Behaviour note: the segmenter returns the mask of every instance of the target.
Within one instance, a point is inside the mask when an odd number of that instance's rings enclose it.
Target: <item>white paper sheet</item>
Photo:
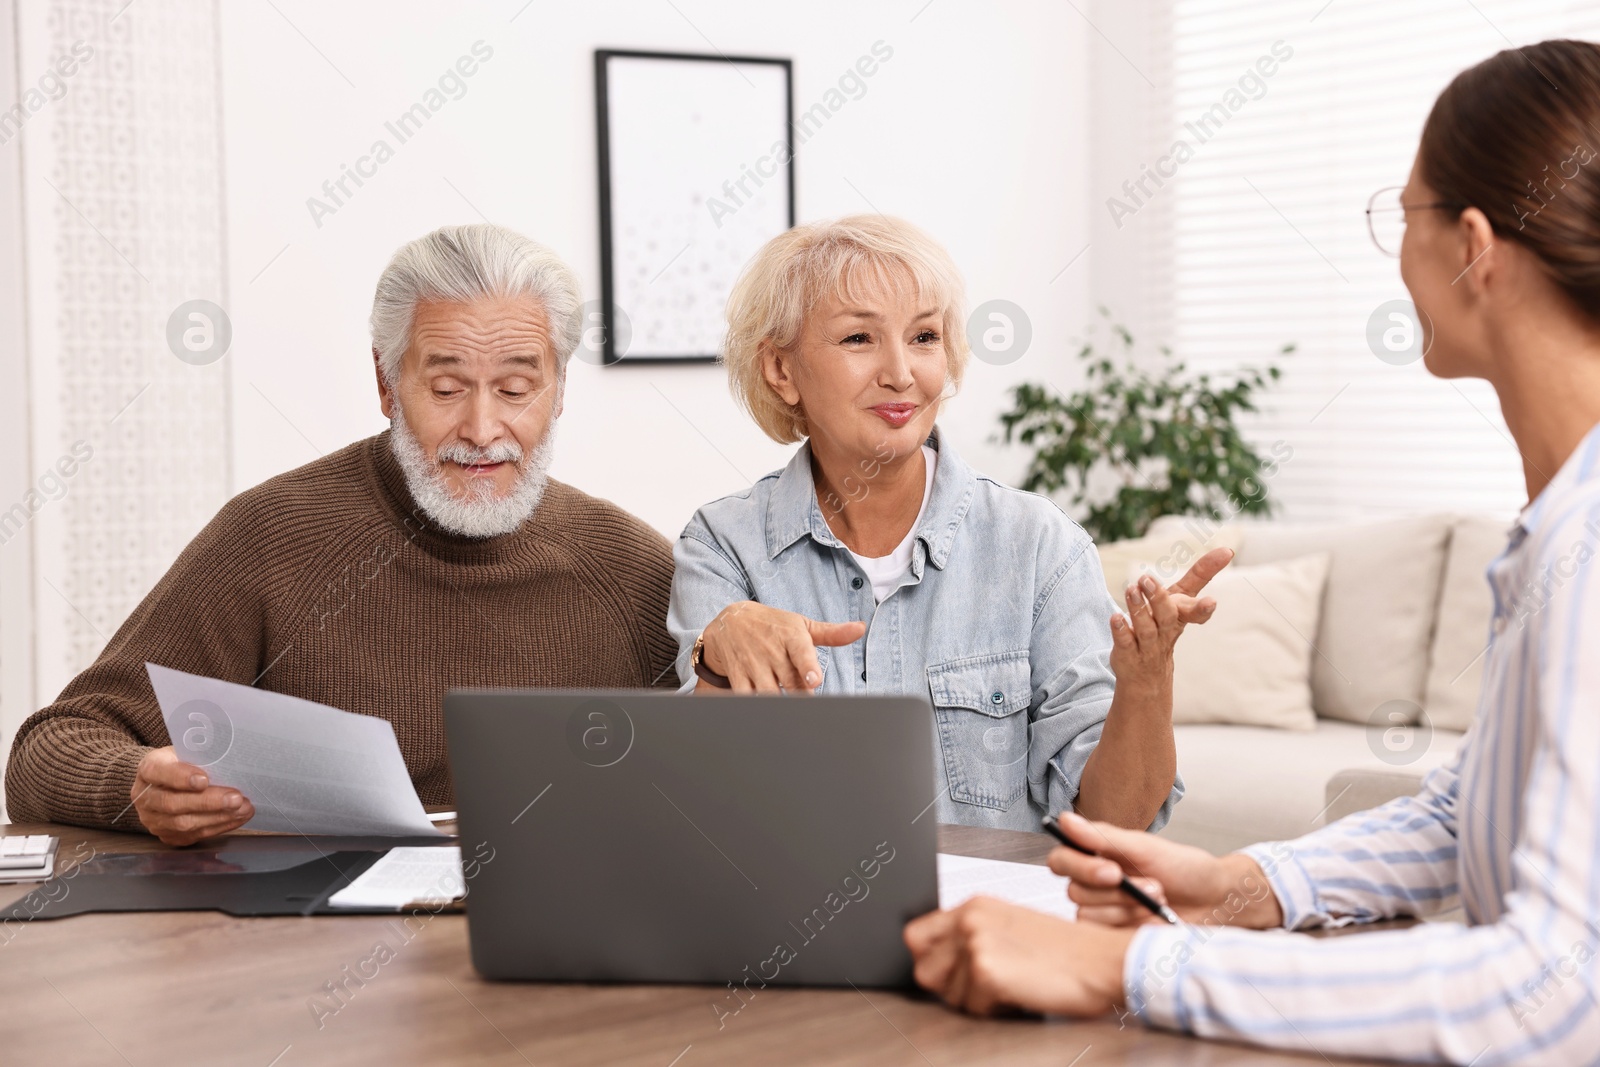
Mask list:
[[[972,897],[982,895],[998,898],[1066,919],[1076,918],[1076,905],[1066,897],[1067,879],[1040,865],[968,857],[940,853],[937,857],[940,908],[951,909]]]
[[[452,900],[465,894],[459,847],[399,847],[391,849],[385,856],[328,901],[333,907],[402,907],[409,902]],[[949,909],[980,893],[1067,919],[1075,918],[1077,906],[1064,896],[1068,879],[1056,875],[1043,866],[942,854],[937,855],[940,907]]]
[[[454,846],[394,847],[346,887],[331,896],[327,902],[334,907],[383,907],[399,909],[412,902],[447,902],[466,895],[460,848]]]
[[[391,724],[373,716],[350,713],[299,698],[147,664],[147,669],[178,757],[205,769],[212,782],[239,789],[255,807],[248,829],[304,834],[447,836],[430,823],[408,775]]]

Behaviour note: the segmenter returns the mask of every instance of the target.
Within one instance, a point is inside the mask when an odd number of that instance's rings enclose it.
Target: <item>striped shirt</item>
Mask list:
[[[1495,601],[1477,719],[1451,763],[1428,775],[1419,793],[1343,819],[1295,840],[1247,848],[1260,865],[1283,909],[1285,931],[1260,932],[1205,925],[1145,926],[1135,937],[1125,962],[1124,986],[1131,1011],[1148,1024],[1294,1050],[1464,1064],[1600,1064],[1600,624],[1600,432],[1596,426],[1510,530],[1508,546],[1487,570]],[[1451,911],[1459,906],[1466,919],[1332,939],[1284,932]]]

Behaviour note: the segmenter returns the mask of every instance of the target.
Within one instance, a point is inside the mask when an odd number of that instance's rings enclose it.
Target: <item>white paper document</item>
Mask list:
[[[391,849],[385,856],[328,900],[333,907],[390,907],[398,909],[409,903],[453,900],[466,894],[459,847],[399,847]],[[1076,905],[1066,898],[1065,891],[1068,880],[1039,865],[965,857],[940,853],[937,857],[940,908],[952,908],[977,895],[991,896],[1066,919],[1076,918]]]
[[[1066,897],[1067,879],[1040,865],[976,858],[940,853],[937,857],[940,908],[952,908],[975,896],[985,895],[1021,905],[1065,919],[1076,918],[1076,905]]]
[[[412,902],[447,902],[466,895],[460,848],[453,846],[394,847],[346,887],[331,896],[327,902],[334,907],[401,908]]]
[[[303,834],[447,836],[431,824],[411,782],[390,723],[373,716],[351,713],[295,697],[147,664],[147,669],[178,758],[204,768],[213,783],[239,789],[256,808],[247,829]]]

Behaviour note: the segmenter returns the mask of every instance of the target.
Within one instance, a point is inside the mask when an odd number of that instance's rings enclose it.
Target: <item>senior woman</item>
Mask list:
[[[1109,596],[1091,539],[1051,502],[973,472],[936,428],[941,405],[959,386],[967,358],[961,278],[944,250],[913,226],[884,216],[857,216],[793,229],[768,242],[748,267],[729,298],[725,359],[733,392],[766,434],[780,442],[804,442],[784,469],[700,509],[679,538],[668,626],[680,643],[679,677],[702,691],[920,694],[930,698],[936,720],[939,821],[1037,831],[1041,813],[1071,809],[1118,826],[1159,828],[1180,796],[1171,721],[1172,646],[1185,624],[1209,618],[1215,601],[1196,599],[1202,587],[1230,558],[1226,549],[1210,553],[1169,591],[1148,578],[1128,591],[1126,619]]]

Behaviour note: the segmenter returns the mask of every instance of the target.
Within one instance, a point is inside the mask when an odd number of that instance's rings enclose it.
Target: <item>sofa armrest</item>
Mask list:
[[[1399,797],[1415,795],[1420,789],[1425,775],[1421,771],[1357,769],[1348,769],[1337,772],[1328,780],[1325,790],[1326,805],[1321,822],[1324,826],[1352,813],[1373,808]]]

